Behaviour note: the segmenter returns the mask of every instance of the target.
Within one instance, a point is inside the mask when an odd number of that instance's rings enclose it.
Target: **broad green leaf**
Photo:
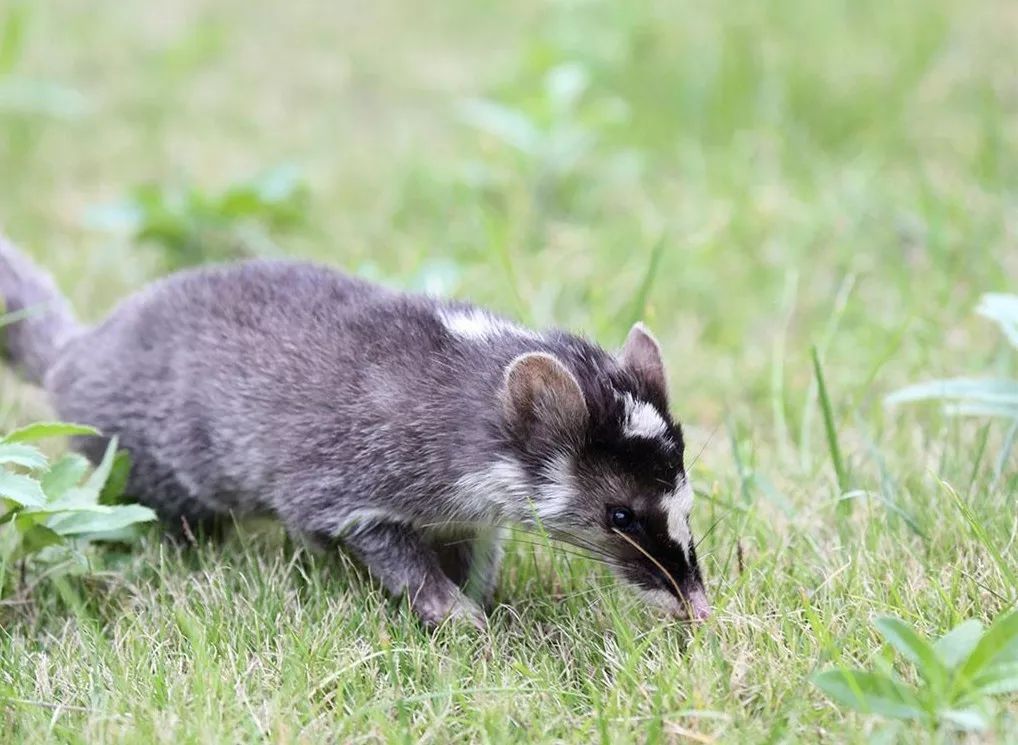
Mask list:
[[[32,442],[48,438],[89,435],[100,435],[99,431],[89,426],[71,424],[56,422],[44,422],[32,424],[12,432],[0,440],[4,443],[17,443]]]
[[[111,505],[123,502],[124,494],[129,479],[132,463],[128,451],[120,450],[115,455],[110,472],[98,498],[99,503],[105,505]]]
[[[56,462],[42,478],[42,488],[49,500],[54,501],[61,499],[69,490],[77,486],[85,476],[90,464],[85,457],[75,453],[69,453]]]
[[[814,676],[813,681],[827,696],[837,703],[861,712],[878,714],[892,718],[923,721],[929,721],[929,715],[921,708],[912,690],[902,683],[890,677],[877,673],[855,670],[830,670]]]
[[[139,505],[121,505],[119,506],[103,507],[99,510],[93,509],[88,511],[70,512],[58,515],[47,522],[47,526],[59,534],[67,536],[116,531],[133,524],[154,521],[156,516],[152,509]]]
[[[963,709],[959,710],[950,710],[939,712],[939,718],[943,721],[948,723],[959,729],[969,731],[981,731],[986,729],[989,724],[985,715],[981,712],[975,709]]]
[[[34,509],[30,508],[18,512],[13,518],[13,522],[16,528],[21,532],[28,531],[32,526],[41,524],[55,513],[53,513],[44,508]]]
[[[1013,645],[1018,642],[1018,609],[1000,617],[993,623],[980,640],[971,654],[960,669],[959,674],[963,680],[971,680],[996,662],[1007,660],[1014,652]]]
[[[958,625],[935,643],[934,648],[940,658],[949,670],[954,670],[967,659],[984,633],[984,627],[978,620],[970,619]]]
[[[25,507],[38,507],[45,504],[46,498],[38,481],[29,477],[0,470],[0,497],[12,501],[18,505]]]
[[[108,444],[103,459],[84,484],[83,489],[90,495],[94,494],[94,500],[98,502],[99,497],[111,474],[116,457],[117,451],[118,437],[112,437]]]
[[[0,443],[0,464],[11,464],[34,470],[45,468],[47,464],[47,460],[44,454],[36,448],[28,445],[13,443]]]
[[[100,495],[113,467],[117,450],[117,438],[115,437],[110,440],[102,460],[82,486],[67,489],[59,500],[49,506],[60,510],[85,509],[98,506]]]
[[[902,620],[892,617],[882,617],[875,620],[875,625],[889,644],[916,666],[921,676],[937,690],[943,689],[947,679],[947,671],[931,645]]]
[[[142,535],[143,531],[144,522],[138,522],[116,530],[91,533],[74,534],[73,538],[78,541],[91,542],[118,543],[129,543],[134,541]]]
[[[984,695],[992,695],[1018,692],[1018,662],[1008,662],[1003,664],[996,665],[977,676],[972,682],[972,686]]]
[[[49,546],[63,543],[64,539],[59,535],[42,524],[28,524],[24,530],[19,529],[21,536],[21,544],[16,552],[16,556],[26,556],[37,552]]]

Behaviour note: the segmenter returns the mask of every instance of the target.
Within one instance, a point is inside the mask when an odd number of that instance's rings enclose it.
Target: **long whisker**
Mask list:
[[[589,558],[597,557],[604,563],[609,563],[615,559],[614,555],[595,543],[577,534],[561,528],[544,528],[536,530],[518,524],[501,526],[507,531],[509,540],[518,540],[512,535],[518,533],[549,541],[557,541],[567,543],[588,553],[573,553],[573,555]],[[467,528],[490,527],[478,522],[448,520],[450,521],[427,523],[420,526],[423,528]],[[465,537],[442,541],[442,544],[448,546],[465,544],[474,541],[473,537]],[[550,546],[552,549],[565,553],[561,547]],[[545,545],[537,542],[532,545]]]
[[[515,527],[510,529],[524,534],[547,539],[562,541],[591,552],[605,556],[611,556],[611,554],[601,547],[581,536],[566,530],[558,528],[552,528],[541,531],[528,529],[524,527]]]
[[[607,554],[600,555],[578,551],[573,551],[551,541],[533,541],[523,540],[514,536],[510,536],[507,540],[520,545],[526,545],[545,548],[567,555],[590,560],[600,563],[609,564],[612,557]],[[451,546],[462,545],[471,543],[474,539],[470,538],[459,539],[443,541],[441,545],[446,547]]]
[[[555,540],[562,540],[556,536],[565,536],[568,542],[581,547],[603,552],[596,544],[577,534],[561,528],[548,528],[541,526],[541,530],[530,529],[522,525],[500,525],[510,533],[518,532]],[[474,529],[491,526],[481,522],[459,521],[450,520],[446,521],[421,524],[420,528],[461,528]],[[462,541],[448,541],[449,546]],[[468,541],[472,539],[468,537],[463,540]]]
[[[674,588],[677,597],[682,597],[682,593],[677,582],[669,572],[652,556],[635,541],[620,530],[613,528],[613,531],[629,543],[653,563],[668,579]]]
[[[564,555],[583,559],[608,566],[614,566],[616,562],[609,557],[603,557],[577,551],[572,551],[563,547],[545,543],[514,539],[512,542],[518,545],[524,545],[550,549]]]
[[[551,536],[554,540],[562,541],[583,549],[605,556],[612,556],[611,553],[598,544],[583,537],[563,530],[555,530]]]

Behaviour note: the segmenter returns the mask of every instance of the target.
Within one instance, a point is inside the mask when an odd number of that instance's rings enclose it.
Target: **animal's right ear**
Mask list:
[[[589,417],[587,405],[579,383],[563,363],[551,354],[535,352],[521,355],[513,360],[506,369],[503,387],[501,393],[501,403],[506,421],[517,434],[526,438],[534,433],[535,428],[544,427],[562,435],[580,432],[586,427]]]
[[[642,323],[635,323],[631,330],[619,357],[621,365],[632,373],[647,386],[667,400],[667,384],[665,370],[659,343]]]

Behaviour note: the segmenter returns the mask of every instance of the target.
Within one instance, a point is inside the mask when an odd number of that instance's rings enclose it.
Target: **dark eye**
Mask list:
[[[614,506],[616,507],[609,507],[608,514],[610,523],[612,527],[622,530],[626,530],[632,527],[635,517],[632,510],[626,507]]]

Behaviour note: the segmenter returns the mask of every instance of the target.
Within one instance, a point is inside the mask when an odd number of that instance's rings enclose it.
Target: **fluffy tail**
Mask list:
[[[7,322],[0,321],[0,354],[21,370],[29,381],[41,384],[47,371],[54,362],[61,347],[81,330],[68,304],[50,277],[0,235],[0,318],[7,312]]]

